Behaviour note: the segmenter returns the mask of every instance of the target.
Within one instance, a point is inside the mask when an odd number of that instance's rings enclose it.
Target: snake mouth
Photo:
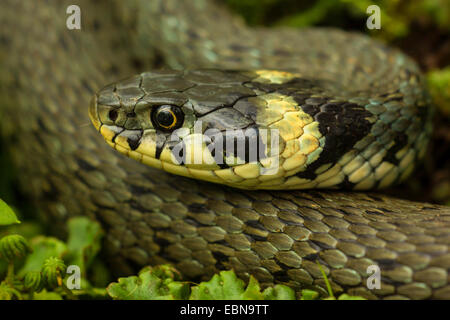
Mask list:
[[[95,96],[91,99],[88,111],[90,120],[98,132],[100,130],[101,124],[98,114],[98,105],[97,100],[98,102],[98,97],[97,95],[93,95]]]

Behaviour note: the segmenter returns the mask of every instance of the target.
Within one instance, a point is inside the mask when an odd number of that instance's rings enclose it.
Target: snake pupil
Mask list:
[[[157,120],[160,125],[166,127],[170,127],[173,123],[175,120],[172,113],[168,110],[162,110],[158,112],[157,116]]]

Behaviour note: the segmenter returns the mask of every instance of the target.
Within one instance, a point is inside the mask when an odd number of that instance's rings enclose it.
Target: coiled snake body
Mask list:
[[[417,158],[424,156],[429,130],[429,103],[417,66],[401,53],[359,35],[333,30],[250,30],[219,7],[205,1],[100,1],[95,3],[80,1],[83,23],[82,30],[68,30],[65,25],[67,1],[44,3],[10,1],[5,4],[0,17],[0,38],[2,138],[20,171],[20,187],[35,200],[43,218],[59,232],[69,216],[83,214],[101,221],[106,231],[105,250],[113,269],[121,273],[130,273],[139,266],[171,262],[189,278],[206,278],[221,269],[233,268],[243,279],[253,275],[264,284],[285,283],[295,288],[312,287],[323,292],[325,284],[316,262],[322,265],[336,293],[346,292],[372,298],[450,299],[450,209],[440,206],[397,199],[378,194],[341,191],[250,191],[254,181],[241,190],[180,177],[147,167],[112,150],[89,123],[87,108],[92,95],[104,85],[163,63],[175,69],[205,67],[260,70],[248,72],[230,72],[215,70],[146,73],[102,90],[91,107],[91,117],[99,130],[124,153],[143,159],[141,151],[151,151],[156,158],[157,138],[144,147],[142,135],[154,125],[150,111],[156,106],[178,106],[190,102],[192,119],[200,118],[217,127],[279,124],[280,135],[285,141],[284,174],[278,181],[281,189],[291,186],[324,187],[340,186],[361,189],[381,187],[405,178],[411,172]],[[367,289],[367,268],[378,264],[381,272],[381,289]],[[306,119],[301,133],[285,132],[289,114]],[[289,159],[306,146],[312,148],[302,155],[308,166],[300,168],[289,165]],[[226,181],[232,185],[257,178],[238,175]],[[312,136],[297,147],[286,137]],[[357,163],[352,170],[336,178],[352,160]],[[145,95],[147,100],[140,110],[135,103]],[[168,159],[160,143],[159,158]],[[308,155],[319,149],[317,157],[308,161]],[[269,69],[289,70],[293,73],[264,71]],[[184,108],[184,123],[189,123],[189,116]],[[289,183],[286,172],[297,179]],[[231,170],[212,166],[211,170]],[[251,172],[248,166],[241,175]],[[260,113],[269,108],[273,113]]]

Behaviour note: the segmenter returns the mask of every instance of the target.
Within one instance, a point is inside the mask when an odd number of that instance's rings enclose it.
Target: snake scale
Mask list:
[[[423,155],[429,129],[424,123],[429,114],[421,77],[414,63],[401,54],[363,36],[332,29],[276,30],[250,29],[220,6],[210,1],[41,1],[10,1],[3,2],[0,17],[1,138],[19,171],[19,184],[22,191],[34,201],[41,217],[59,236],[64,236],[64,223],[70,216],[85,215],[101,222],[106,232],[104,249],[110,268],[121,274],[128,274],[147,264],[173,263],[188,279],[205,279],[219,270],[232,268],[245,280],[252,274],[264,285],[283,283],[295,288],[314,288],[326,295],[325,284],[317,263],[322,265],[336,294],[344,292],[373,299],[450,299],[450,209],[437,205],[413,202],[370,192],[307,190],[271,191],[238,189],[182,177],[151,168],[120,154],[108,146],[90,123],[88,108],[92,95],[108,83],[163,66],[179,70],[184,68],[257,69],[280,69],[295,72],[301,91],[295,103],[310,106],[311,115],[332,113],[341,96],[350,97],[361,114],[362,128],[354,121],[355,132],[363,136],[346,136],[357,140],[368,134],[370,116],[386,110],[389,126],[379,128],[381,135],[406,125],[393,121],[399,117],[399,103],[417,106],[401,115],[415,129],[406,135],[398,134],[382,159],[409,173],[412,168],[409,161]],[[80,5],[82,16],[82,30],[66,29],[66,8],[72,4]],[[371,265],[378,265],[381,272],[381,289],[371,289],[366,287],[367,269]],[[313,96],[308,89],[318,87],[311,81],[319,75],[325,82],[333,80],[335,90],[326,91],[328,100],[322,101],[323,91]],[[223,71],[192,71],[198,88],[208,79],[220,77]],[[408,147],[411,159],[402,163],[401,151],[408,143],[408,135],[415,132],[422,137]],[[268,95],[272,80],[262,75],[259,88],[251,87]],[[175,88],[180,81],[162,84],[163,92],[188,90]],[[358,141],[351,141],[336,149],[336,153],[347,151]],[[318,176],[330,168],[325,160],[314,172]],[[339,182],[355,188],[362,175],[352,183],[349,177]],[[222,119],[215,111],[208,113],[216,123]],[[251,98],[244,93],[238,97],[240,101]],[[400,170],[390,182],[402,178]],[[339,122],[323,128],[335,129]],[[360,188],[375,186],[368,183]],[[300,179],[312,179],[304,175]]]

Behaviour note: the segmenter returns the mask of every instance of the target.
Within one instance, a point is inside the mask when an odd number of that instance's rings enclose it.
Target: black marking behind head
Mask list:
[[[325,144],[319,158],[309,166],[306,171],[297,174],[299,178],[315,179],[317,175],[314,171],[324,164],[331,163],[335,163],[346,153],[351,150],[356,143],[367,135],[370,131],[371,125],[367,119],[373,115],[363,107],[352,103],[330,103],[320,104],[325,100],[321,98],[316,101],[307,98],[307,105],[301,106],[303,110],[314,118],[319,124],[319,131],[325,138]]]

